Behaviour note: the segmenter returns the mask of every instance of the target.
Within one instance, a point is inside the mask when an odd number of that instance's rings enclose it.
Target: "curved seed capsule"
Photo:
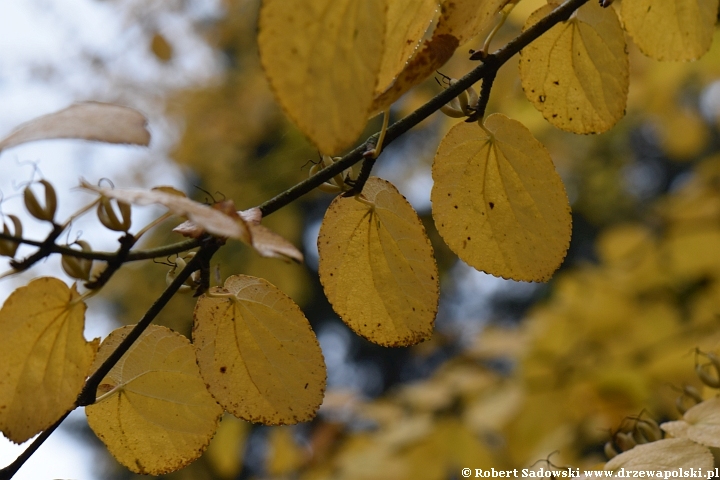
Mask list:
[[[614,442],[622,451],[626,451],[634,448],[637,444],[632,435],[633,434],[622,432],[618,432],[614,437]]]
[[[644,438],[649,442],[653,442],[662,439],[662,432],[658,424],[652,419],[644,419],[639,421],[636,426],[636,430],[641,433]]]
[[[615,449],[613,445],[612,441],[609,441],[605,443],[604,448],[604,452],[609,461],[610,460],[619,454]]]
[[[453,103],[452,101],[440,107],[440,111],[446,115],[452,118],[462,118],[468,116],[461,110],[451,105]],[[454,103],[459,103],[454,99],[453,99]]]
[[[20,243],[9,240],[0,239],[0,256],[6,256],[12,258],[14,257],[16,252],[19,247]],[[18,238],[22,237],[22,224],[19,218],[14,215],[6,215],[13,223],[14,230],[12,233],[5,222],[3,222],[3,233],[7,235],[11,235]]]
[[[91,259],[81,258],[68,255],[62,255],[61,266],[67,275],[73,278],[81,280],[88,281],[90,278],[93,262]],[[87,252],[93,251],[90,246],[86,241],[78,240],[72,245],[79,245],[82,251]]]
[[[468,110],[471,112],[475,110],[477,108],[479,101],[479,97],[477,93],[474,88],[471,86],[466,89],[466,93],[468,94],[469,100]]]
[[[127,232],[131,226],[131,208],[130,204],[120,201],[116,201],[121,218],[118,217],[112,204],[112,200],[102,196],[97,208],[97,216],[101,223],[107,228],[114,231],[123,232]]]
[[[54,188],[51,183],[46,180],[42,179],[36,182],[44,186],[45,199],[44,206],[41,205],[30,186],[32,185],[27,185],[23,191],[23,195],[26,208],[32,216],[40,220],[51,222],[53,221],[57,206],[57,197]]]
[[[705,368],[712,364],[707,364],[701,365],[699,364],[695,366],[696,373],[702,382],[707,386],[713,388],[720,388],[720,374],[716,371],[716,376],[711,375]]]

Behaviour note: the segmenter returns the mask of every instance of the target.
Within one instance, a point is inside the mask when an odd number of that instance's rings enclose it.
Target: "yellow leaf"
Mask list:
[[[551,124],[566,131],[582,134],[605,132],[624,116],[629,84],[629,66],[624,34],[613,8],[602,8],[595,2],[588,2],[575,13],[569,21],[558,24],[521,51],[520,72],[523,88],[527,97]],[[554,5],[546,5],[532,14],[525,26],[525,30],[536,23],[554,9]]]
[[[493,114],[484,121],[484,128],[475,123],[461,123],[454,126],[441,142],[433,164],[434,185],[432,191],[433,216],[439,232],[450,248],[463,260],[475,268],[497,276],[526,281],[546,281],[559,266],[565,256],[570,241],[571,225],[570,208],[562,182],[547,151],[522,124],[499,114]]]
[[[605,465],[605,470],[617,471],[621,468],[628,470],[675,471],[680,468],[689,469],[701,468],[704,472],[713,468],[713,456],[708,448],[686,439],[664,439],[655,442],[639,445],[615,457]]]
[[[326,371],[323,356],[316,338],[307,320],[295,303],[278,289],[263,279],[240,275],[228,277],[223,288],[216,287],[198,300],[194,314],[193,340],[197,351],[198,364],[210,391],[224,408],[235,415],[246,420],[268,424],[292,424],[312,419],[322,402],[326,379]]]
[[[0,151],[23,143],[40,140],[66,138],[81,139],[109,143],[149,145],[150,135],[146,127],[147,121],[144,115],[138,111],[124,106],[95,102],[75,103],[64,109],[54,113],[39,117],[20,126],[9,135],[0,141]]]
[[[378,85],[379,88],[388,87],[381,93],[376,95],[371,111],[376,113],[386,109],[413,87],[419,84],[443,65],[451,58],[456,48],[469,40],[491,24],[496,13],[500,11],[508,0],[488,0],[481,2],[474,0],[455,0],[443,2],[441,15],[437,26],[432,35],[414,55],[390,86]]]
[[[261,62],[278,101],[286,113],[323,154],[336,154],[354,142],[365,126],[375,89],[383,53],[387,0],[265,0],[260,11],[258,40]]]
[[[159,204],[165,207],[173,214],[187,218],[206,231],[211,234],[238,239],[251,245],[251,233],[245,221],[235,212],[234,207],[228,208],[216,208],[196,202],[188,198],[169,191],[165,187],[149,190],[96,187],[84,181],[80,185],[86,189],[108,198],[113,198],[126,203],[144,206],[154,204]],[[225,202],[219,202],[221,206]]]
[[[387,21],[384,50],[375,94],[380,94],[390,85],[398,74],[405,66],[422,39],[423,34],[430,24],[437,8],[437,0],[394,0],[388,2]]]
[[[625,28],[643,53],[648,56],[657,60],[681,61],[696,60],[708,51],[712,42],[718,11],[718,0],[624,0],[621,4],[621,12]]]
[[[662,429],[676,438],[685,438],[709,447],[720,447],[720,397],[715,397],[704,401],[692,407],[683,415],[683,419],[678,421],[666,422],[661,425]]]
[[[431,336],[438,303],[438,273],[431,246],[421,222],[411,206],[392,184],[372,176],[365,185],[360,199],[340,195],[332,202],[324,217],[318,238],[319,260],[319,274],[325,293],[336,312],[353,331],[371,341],[384,346],[408,346],[427,339]]]
[[[119,462],[134,472],[142,474],[161,475],[185,467],[201,455],[215,433],[222,410],[208,392],[198,370],[193,349],[187,338],[164,327],[151,324],[102,381],[97,392],[98,400],[85,408],[90,427]],[[112,353],[134,326],[125,326],[112,332],[101,344],[94,366],[95,370]]]
[[[242,453],[245,449],[246,442],[251,430],[251,424],[242,420],[238,419],[231,415],[226,414],[223,418],[212,441],[203,457],[212,465],[213,472],[219,477],[223,479],[234,479],[238,477],[243,465],[243,457]]]
[[[269,453],[266,467],[268,472],[271,476],[276,477],[289,474],[301,467],[309,459],[308,451],[302,449],[293,438],[293,432],[290,427],[276,427],[270,430],[269,439]]]
[[[83,336],[85,307],[74,285],[71,289],[58,279],[46,277],[33,280],[26,286],[18,288],[8,298],[0,311],[0,413],[0,430],[13,442],[22,443],[51,425],[65,413],[73,408],[97,351],[98,340],[88,343]]]

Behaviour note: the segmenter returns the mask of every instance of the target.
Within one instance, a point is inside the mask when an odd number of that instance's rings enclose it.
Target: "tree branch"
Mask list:
[[[62,231],[56,232],[57,226],[44,242],[37,242],[11,236],[0,233],[0,238],[38,246],[40,250],[23,261],[13,263],[25,269],[51,253],[61,253],[83,258],[120,262],[153,258],[181,252],[201,245],[200,249],[148,310],[144,316],[115,350],[88,379],[76,402],[76,407],[89,405],[95,402],[97,388],[103,379],[157,316],[192,273],[208,263],[217,250],[223,245],[224,240],[210,236],[199,240],[189,240],[156,249],[131,253],[120,251],[114,253],[98,252],[82,252],[65,247],[55,246],[54,242]],[[567,20],[573,12],[589,0],[568,0],[503,47],[486,58],[484,62],[409,115],[388,127],[383,144],[386,146],[428,117],[469,87],[484,79],[480,102],[487,102],[492,83],[499,68],[522,49],[559,22]],[[258,206],[264,216],[269,215],[311,191],[352,165],[366,158],[365,153],[374,147],[379,134],[375,134],[332,165]],[[69,411],[52,426],[43,432],[14,462],[0,471],[0,480],[9,480],[60,424],[67,417]],[[484,105],[478,104],[478,116],[484,114]],[[372,164],[368,163],[368,174]]]
[[[511,58],[526,46],[557,24],[568,19],[575,11],[589,0],[568,0],[506,45],[490,55],[494,60],[486,61],[461,78],[455,83],[444,90],[409,115],[391,125],[388,129],[383,143],[385,147],[435,112],[466,89],[484,78],[492,71],[492,77]],[[378,134],[374,134],[363,143],[348,153],[332,165],[322,169],[316,174],[288,189],[262,204],[258,207],[265,217],[308,193],[344,170],[364,159],[363,153],[374,147]]]

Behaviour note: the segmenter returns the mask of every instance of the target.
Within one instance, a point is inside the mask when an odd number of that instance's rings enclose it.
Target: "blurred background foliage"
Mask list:
[[[316,421],[292,427],[256,427],[226,415],[206,454],[188,468],[162,478],[175,479],[301,478],[306,479],[457,479],[461,468],[522,468],[549,457],[557,465],[592,466],[604,460],[602,445],[630,418],[644,413],[658,420],[678,417],[675,400],[684,385],[701,386],[694,373],[694,349],[712,350],[718,348],[720,301],[720,42],[717,35],[711,51],[695,63],[660,63],[643,57],[630,42],[631,86],[626,116],[610,132],[597,136],[576,136],[550,126],[523,96],[514,59],[499,72],[488,108],[523,122],[548,148],[564,181],[573,207],[573,239],[565,262],[550,284],[520,284],[483,275],[460,263],[441,241],[430,218],[430,167],[437,143],[456,120],[436,114],[390,146],[379,159],[375,174],[392,181],[419,211],[433,244],[441,273],[441,305],[433,340],[408,349],[384,349],[357,337],[333,314],[317,279],[316,233],[331,196],[316,191],[267,218],[267,224],[304,250],[305,266],[261,258],[238,243],[227,245],[214,259],[217,279],[240,272],[268,279],[299,303],[317,333],[328,365],[328,395]],[[165,102],[166,115],[182,129],[171,155],[186,176],[185,190],[201,202],[232,198],[239,209],[254,207],[304,178],[318,154],[279,111],[259,64],[255,41],[258,0],[224,0],[222,14],[195,24],[221,61],[222,71],[200,86],[174,91]],[[125,267],[106,290],[119,324],[135,323],[164,287],[166,266],[149,263]],[[179,296],[157,321],[189,336],[194,300]],[[160,65],[179,61],[178,39],[148,27],[147,46]],[[433,78],[402,99],[391,112],[395,120],[409,113],[442,89]],[[542,2],[522,0],[492,45],[497,48],[517,35],[528,15]],[[135,478],[115,462],[89,432],[78,428],[96,448],[101,478]],[[457,78],[474,67],[465,54],[479,42],[462,47],[441,73]],[[135,4],[135,14],[148,26],[163,8],[158,2]],[[171,243],[179,239],[161,227],[151,243]],[[378,120],[373,119],[365,134],[377,132]]]

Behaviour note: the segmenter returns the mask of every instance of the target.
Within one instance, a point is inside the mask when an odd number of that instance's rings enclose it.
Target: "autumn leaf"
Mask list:
[[[690,408],[685,413],[682,420],[662,423],[661,428],[675,438],[685,438],[709,447],[715,447],[720,448],[720,397],[715,397],[704,401]]]
[[[444,2],[438,24],[432,35],[415,54],[400,73],[392,84],[381,93],[376,95],[371,109],[373,113],[380,112],[388,108],[405,93],[431,75],[451,58],[457,47],[469,40],[491,24],[496,13],[500,11],[508,1],[504,0],[488,0],[481,2],[474,0],[455,0]]]
[[[74,285],[70,288],[56,278],[44,277],[32,281],[26,286],[18,288],[8,298],[0,311],[0,329],[3,333],[0,337],[0,430],[13,442],[22,443],[51,425],[74,406],[74,402],[81,390],[97,350],[99,341],[86,342],[83,336],[85,307]]]
[[[118,461],[134,472],[142,474],[161,475],[182,468],[195,460],[202,454],[216,430],[222,410],[208,392],[200,375],[193,348],[187,338],[164,327],[151,325],[131,347],[102,381],[98,389],[96,403],[85,407],[89,425]],[[97,369],[135,326],[125,326],[114,331],[102,342],[93,368]]]
[[[437,9],[437,0],[394,0],[388,2],[387,13],[387,25],[382,60],[375,93],[377,95],[383,92],[394,80],[417,48]]]
[[[493,114],[486,119],[483,127],[476,123],[461,123],[454,126],[441,142],[435,157],[432,173],[434,184],[431,195],[434,220],[440,234],[448,245],[462,260],[479,270],[501,277],[525,281],[546,281],[560,265],[569,246],[571,227],[570,207],[562,182],[547,151],[522,124],[499,114]]]
[[[708,448],[686,439],[664,439],[655,442],[639,445],[615,457],[605,465],[605,470],[617,471],[621,468],[636,471],[642,470],[663,471],[673,471],[681,468],[686,469],[700,468],[703,472],[713,468],[713,456]]]
[[[624,116],[629,85],[629,66],[624,34],[613,8],[602,8],[595,2],[587,2],[566,22],[559,23],[521,51],[520,74],[525,95],[551,124],[566,131],[581,134],[600,133],[609,129]],[[556,6],[549,4],[535,11],[526,22],[526,30],[550,13]]]
[[[313,419],[322,401],[326,380],[325,363],[317,340],[307,320],[295,303],[278,289],[263,279],[240,275],[228,277],[223,288],[216,287],[198,300],[194,314],[193,340],[201,373],[210,391],[226,410],[245,420],[267,424],[292,424]]]
[[[625,28],[643,53],[648,56],[657,60],[672,61],[685,61],[698,59],[708,51],[712,43],[718,11],[719,0],[624,0],[621,4],[621,13]]]
[[[173,214],[187,218],[210,234],[237,239],[249,244],[252,242],[250,230],[245,222],[236,214],[234,208],[223,211],[217,208],[196,202],[173,191],[168,191],[166,186],[150,190],[135,189],[108,188],[95,186],[83,181],[81,186],[107,198],[112,198],[126,203],[144,206],[155,204],[163,205]]]
[[[353,331],[375,343],[386,346],[407,346],[428,339],[432,333],[438,302],[438,273],[431,246],[416,212],[391,183],[372,176],[364,186],[361,198],[338,196],[329,207],[323,220],[318,239],[319,259],[319,274],[325,293],[336,312]]]
[[[375,90],[383,52],[387,4],[386,0],[264,0],[260,12],[258,41],[261,61],[277,99],[285,112],[305,135],[325,154],[337,154],[356,140],[365,126]]]
[[[79,139],[119,144],[135,144],[145,146],[149,145],[150,139],[150,134],[147,129],[147,120],[143,114],[134,109],[118,105],[94,102],[77,103],[57,112],[36,118],[20,126],[9,135],[0,141],[0,151],[28,142],[40,140],[68,138]]]

